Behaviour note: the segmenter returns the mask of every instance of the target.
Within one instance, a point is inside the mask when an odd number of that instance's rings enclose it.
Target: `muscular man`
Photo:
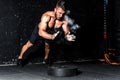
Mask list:
[[[45,45],[45,53],[47,54],[49,53],[51,44],[57,41],[58,40],[60,40],[62,35],[64,35],[64,39],[66,39],[68,41],[73,41],[75,40],[75,36],[71,34],[70,33],[69,27],[68,26],[68,22],[64,20],[65,8],[64,3],[65,5],[65,2],[61,0],[59,0],[57,3],[55,9],[54,7],[54,11],[48,11],[43,14],[40,21],[38,25],[38,33],[39,37],[38,37],[37,37],[39,41],[39,38],[40,38],[44,39]],[[23,51],[23,54],[27,49],[28,48],[32,46],[32,44],[28,41]],[[48,55],[47,56],[48,58]]]

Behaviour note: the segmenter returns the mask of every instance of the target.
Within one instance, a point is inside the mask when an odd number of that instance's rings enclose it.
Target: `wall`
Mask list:
[[[35,26],[39,21],[42,13],[48,10],[53,10],[54,5],[55,7],[56,0],[0,0],[0,43],[0,62],[1,64],[8,63],[12,63],[16,62],[18,55],[22,46],[29,38]],[[74,22],[81,26],[80,27],[77,31],[76,33],[77,39],[75,43],[70,47],[71,51],[67,51],[69,52],[63,55],[67,58],[68,57],[72,59],[84,58],[99,58],[103,56],[103,1],[99,0],[66,0],[67,2],[68,8],[71,12],[70,17],[76,21]],[[41,54],[43,58],[43,53],[41,53]]]

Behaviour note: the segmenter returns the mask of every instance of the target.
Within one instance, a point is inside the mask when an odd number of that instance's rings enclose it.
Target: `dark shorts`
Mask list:
[[[38,38],[39,38],[38,31],[38,26],[36,25],[35,27],[29,40],[33,45]]]

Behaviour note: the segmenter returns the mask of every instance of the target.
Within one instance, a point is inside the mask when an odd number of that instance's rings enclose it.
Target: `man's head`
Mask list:
[[[65,12],[65,1],[61,0],[59,0],[56,5],[55,10],[54,8],[55,14],[57,19],[61,19],[63,16]]]

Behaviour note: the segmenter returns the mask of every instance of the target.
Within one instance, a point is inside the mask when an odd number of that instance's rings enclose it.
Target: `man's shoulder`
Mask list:
[[[52,16],[53,18],[54,16],[53,11],[48,11],[44,13],[43,14],[41,20],[46,22],[47,21],[48,22]]]
[[[64,20],[63,21],[62,20],[63,24],[68,24],[68,21]]]
[[[49,18],[55,18],[55,14],[54,11],[48,11],[44,13],[43,16],[44,17],[51,19]]]
[[[42,15],[50,16],[54,16],[54,11],[47,11]]]

